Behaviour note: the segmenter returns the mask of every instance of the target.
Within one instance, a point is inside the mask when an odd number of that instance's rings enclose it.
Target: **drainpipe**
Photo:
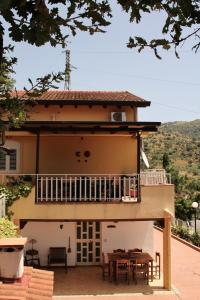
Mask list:
[[[141,198],[140,183],[140,157],[141,141],[141,131],[138,131],[136,135],[137,139],[137,172],[138,176],[137,174],[138,178],[137,184],[138,196],[138,202],[141,202]]]
[[[36,140],[36,160],[35,171],[36,175],[35,182],[35,202],[37,202],[37,192],[38,176],[39,172],[40,158],[40,131],[37,131]]]

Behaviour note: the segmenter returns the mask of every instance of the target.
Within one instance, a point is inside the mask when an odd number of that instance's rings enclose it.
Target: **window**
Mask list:
[[[14,172],[14,173],[18,171],[19,167],[19,143],[12,141],[8,141],[7,143],[6,141],[5,147],[10,149],[10,155],[5,155],[7,154],[2,151],[3,152],[0,152],[0,172],[10,172],[10,173]]]

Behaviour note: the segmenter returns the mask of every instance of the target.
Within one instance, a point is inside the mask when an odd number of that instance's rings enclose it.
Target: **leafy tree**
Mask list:
[[[36,79],[36,82],[34,83],[29,79],[28,79],[30,86],[29,88],[24,88],[24,94],[19,96],[16,90],[14,92],[14,81],[11,76],[14,72],[14,66],[18,60],[14,57],[7,56],[12,52],[14,48],[10,45],[3,48],[3,55],[1,59],[0,68],[0,96],[1,100],[0,105],[0,130],[8,129],[9,126],[19,127],[25,120],[27,111],[29,109],[28,105],[32,103],[31,99],[38,97],[44,92],[51,88],[57,88],[54,83],[59,82],[63,79],[62,74],[60,72],[56,74],[52,73]],[[5,115],[9,122],[8,126],[2,121]]]
[[[185,42],[185,41],[193,38],[194,43],[192,48],[195,52],[199,50],[200,44],[200,35],[199,37],[200,29],[200,9],[199,0],[184,0],[178,1],[171,0],[167,1],[163,0],[156,0],[150,1],[146,0],[142,1],[138,0],[134,1],[126,1],[120,0],[118,1],[126,12],[130,12],[130,22],[136,21],[138,23],[140,22],[144,13],[163,12],[165,16],[164,25],[162,28],[162,34],[160,38],[155,38],[148,42],[142,37],[137,36],[129,39],[128,47],[132,48],[137,47],[139,52],[145,48],[149,48],[153,50],[157,58],[161,58],[157,51],[160,46],[162,49],[169,50],[172,46],[174,47],[176,56],[179,57],[178,55],[177,48]]]
[[[175,186],[175,191],[178,195],[179,194],[182,192],[185,182],[185,177],[179,174],[179,171],[172,167],[168,170],[170,172],[171,176],[171,180],[172,182]]]
[[[17,42],[24,41],[37,46],[41,46],[48,42],[53,46],[60,44],[64,46],[68,37],[76,34],[78,30],[82,31],[86,31],[93,35],[96,32],[104,32],[104,28],[109,25],[112,17],[112,1],[106,0],[24,0],[17,1],[15,0],[4,0],[0,2],[0,14],[8,26],[9,35],[12,40]],[[136,47],[140,51],[146,47],[149,47],[154,50],[155,54],[159,57],[157,50],[158,47],[168,50],[173,45],[175,49],[188,39],[195,38],[193,48],[196,52],[200,46],[200,39],[199,35],[200,29],[200,9],[199,0],[187,0],[175,1],[155,0],[151,1],[145,0],[141,1],[139,0],[133,1],[117,0],[117,4],[128,14],[130,23],[139,23],[142,19],[143,15],[155,12],[163,12],[164,25],[161,29],[162,38],[155,38],[148,43],[143,37],[138,37],[130,38],[127,46],[131,48]],[[3,54],[3,38],[5,31],[3,22],[0,22],[0,61],[2,60]],[[184,35],[184,29],[187,29],[187,34]]]
[[[75,0],[71,1],[67,0],[22,0],[18,1],[14,0],[0,1],[0,14],[8,26],[9,35],[12,40],[16,42],[24,41],[37,46],[41,46],[49,42],[53,46],[60,44],[65,47],[65,42],[70,34],[75,35],[78,30],[87,31],[91,34],[99,31],[104,32],[101,28],[110,24],[106,19],[107,17],[111,17],[111,9],[108,1],[84,0]],[[2,60],[3,54],[3,38],[5,31],[5,29],[2,21],[0,24],[0,61]]]
[[[87,31],[91,34],[96,32],[103,31],[100,27],[109,25],[105,18],[106,16],[111,17],[110,11],[110,7],[106,1],[84,1],[46,0],[23,0],[19,1],[13,0],[0,1],[0,90],[0,96],[2,100],[0,106],[1,110],[0,119],[2,119],[4,115],[8,116],[9,124],[13,126],[20,126],[26,118],[26,111],[30,98],[39,96],[50,88],[55,88],[54,83],[63,80],[62,73],[54,74],[49,74],[43,77],[38,78],[34,84],[30,79],[29,82],[31,85],[30,89],[25,88],[22,100],[17,93],[11,93],[13,87],[10,83],[10,76],[14,71],[14,66],[18,59],[9,56],[13,49],[12,45],[4,46],[4,38],[6,27],[12,41],[17,42],[23,41],[37,46],[41,46],[49,42],[53,46],[60,44],[64,47],[69,34],[75,35],[77,30]],[[65,12],[62,11],[62,6]]]
[[[175,217],[182,220],[187,221],[192,219],[193,214],[192,201],[185,199],[177,199],[175,202]]]
[[[14,71],[14,66],[17,60],[15,57],[8,57],[8,53],[14,49],[11,45],[5,46],[4,41],[5,30],[8,30],[11,41],[18,42],[26,42],[33,45],[41,46],[49,42],[53,47],[59,44],[65,47],[70,36],[76,35],[78,31],[86,31],[91,34],[98,32],[104,32],[105,28],[110,24],[112,17],[112,1],[106,0],[11,0],[2,0],[0,3],[0,59],[0,95],[1,99],[5,99],[1,106],[1,110],[5,113],[9,113],[9,119],[13,125],[19,126],[24,120],[26,115],[24,101],[22,102],[17,95],[13,96],[10,92],[13,87],[10,80],[10,76]],[[130,1],[118,0],[117,3],[129,17],[131,23],[139,23],[145,13],[149,14],[153,12],[164,12],[164,25],[162,28],[162,37],[148,42],[142,37],[131,37],[127,45],[130,48],[137,48],[139,52],[147,47],[151,48],[159,59],[158,48],[161,47],[167,50],[173,45],[175,48],[175,52],[178,58],[177,47],[188,39],[195,38],[193,48],[196,52],[200,46],[199,26],[200,20],[200,11],[199,0],[166,1],[164,0],[142,1],[138,0],[134,1]],[[23,100],[38,96],[45,91],[54,86],[54,81],[62,80],[60,74],[49,74],[42,78],[38,78],[34,84],[30,81],[31,85],[31,89],[25,89],[25,94]],[[13,103],[16,103],[16,108],[13,112]],[[188,31],[184,36],[184,29]]]
[[[163,167],[167,172],[169,170],[170,166],[170,161],[168,153],[164,153],[163,156]]]

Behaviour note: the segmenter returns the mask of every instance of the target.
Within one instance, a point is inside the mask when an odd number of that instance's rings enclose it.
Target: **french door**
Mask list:
[[[100,222],[85,221],[83,222],[77,222],[76,225],[76,264],[79,265],[96,265],[100,264],[101,260],[101,226]]]

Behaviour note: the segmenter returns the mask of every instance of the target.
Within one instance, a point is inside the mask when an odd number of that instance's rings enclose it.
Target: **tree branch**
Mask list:
[[[2,73],[3,56],[4,52],[3,41],[3,28],[0,22],[0,73]]]

